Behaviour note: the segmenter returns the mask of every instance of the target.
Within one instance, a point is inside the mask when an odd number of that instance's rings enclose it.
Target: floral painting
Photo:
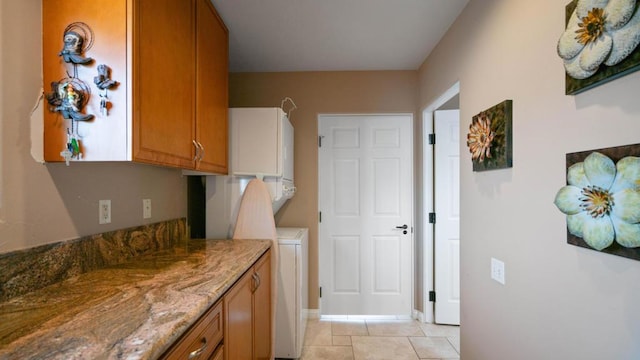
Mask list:
[[[473,166],[473,171],[482,171],[512,167],[512,100],[506,100],[501,103],[481,112],[472,118],[472,122],[467,135],[467,145],[471,154]]]
[[[638,45],[640,41],[640,1],[632,0],[574,0],[566,6],[566,27],[558,42],[557,49],[558,54],[563,61],[566,72],[565,90],[567,94],[576,94],[639,69],[640,65],[640,49]]]
[[[626,146],[567,154],[566,158],[567,168],[567,185],[559,189],[554,202],[558,209],[566,215],[567,227],[567,243],[633,259],[640,260],[640,144]]]

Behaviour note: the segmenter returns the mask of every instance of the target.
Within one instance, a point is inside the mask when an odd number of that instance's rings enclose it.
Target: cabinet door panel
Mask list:
[[[94,118],[88,121],[78,121],[74,124],[57,112],[50,111],[48,102],[44,101],[43,125],[44,131],[43,146],[44,160],[48,162],[65,161],[59,153],[66,148],[67,132],[72,128],[79,136],[82,161],[128,160],[127,145],[127,47],[127,0],[96,0],[75,2],[66,0],[44,0],[42,4],[43,87],[46,94],[52,93],[51,83],[69,81],[75,72],[78,80],[84,82],[89,94],[85,94],[86,105],[80,110],[84,114],[93,114]],[[91,63],[74,66],[64,62],[59,55],[63,47],[63,36],[67,26],[83,35],[85,47],[89,47],[82,55],[93,59]],[[105,63],[111,70],[111,79],[118,81],[120,85],[108,91],[110,106],[108,116],[100,114],[101,90],[97,89],[93,82],[94,77],[98,75],[97,66]]]
[[[252,328],[252,299],[253,295],[252,290],[253,285],[252,276],[253,272],[250,269],[227,293],[224,298],[224,310],[225,314],[224,325],[225,329],[224,336],[225,349],[224,354],[226,360],[252,360],[252,345],[253,341]]]
[[[270,251],[261,258],[254,268],[259,280],[259,284],[254,293],[253,311],[254,315],[254,359],[261,360],[270,358],[271,352],[272,311],[271,282],[271,260]]]
[[[195,16],[194,1],[174,0],[139,0],[134,2],[134,55],[133,65],[134,85],[133,108],[133,160],[188,168],[192,167],[195,148],[192,142],[195,138],[194,114],[195,102],[195,38],[194,34]]]
[[[196,132],[198,139],[204,149],[204,155],[197,165],[198,170],[227,174],[228,152],[227,153],[228,124],[228,31],[209,0],[197,0],[196,33]]]

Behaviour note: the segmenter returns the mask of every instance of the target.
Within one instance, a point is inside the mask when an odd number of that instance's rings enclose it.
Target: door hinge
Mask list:
[[[435,145],[436,141],[436,135],[433,133],[428,135],[428,141],[429,145]]]
[[[319,223],[323,222],[322,221],[322,214],[320,210],[319,215]]]
[[[436,302],[436,295],[435,291],[429,291],[429,301],[432,302]]]
[[[436,223],[436,214],[435,212],[431,212],[430,214],[429,212],[428,219],[429,223],[434,224]]]
[[[322,287],[319,287],[319,297],[322,298]]]

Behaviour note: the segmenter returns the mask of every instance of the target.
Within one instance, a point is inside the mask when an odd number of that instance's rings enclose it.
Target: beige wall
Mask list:
[[[18,1],[0,1],[0,42],[2,49],[0,68],[1,79],[0,110],[1,117],[0,138],[0,253],[16,250],[101,232],[186,216],[186,181],[177,170],[127,163],[72,163],[70,167],[59,164],[42,165],[31,158],[31,132],[37,130],[30,122],[30,113],[42,88],[41,63],[42,58],[41,41],[41,0],[22,0]],[[112,224],[98,226],[98,203],[99,199],[112,199]],[[142,219],[142,198],[152,198],[153,217],[147,221]],[[109,117],[110,122],[123,120]]]
[[[276,214],[277,225],[308,227],[310,231],[309,248],[309,292],[311,308],[318,308],[318,253],[317,224],[318,220],[317,121],[318,113],[414,113],[416,108],[417,84],[417,73],[413,71],[387,71],[383,72],[312,72],[290,73],[235,73],[230,75],[230,107],[280,106],[281,100],[287,96],[291,97],[299,108],[291,113],[291,121],[295,130],[295,175],[295,182],[299,192]]]
[[[564,69],[556,53],[556,43],[564,27],[564,1],[488,0],[472,0],[435,50],[419,70],[419,105],[426,106],[458,80],[460,81],[461,130],[460,137],[464,139],[473,115],[506,99],[513,99],[513,169],[472,173],[470,156],[465,144],[461,144],[461,332],[461,358],[466,360],[483,359],[640,359],[640,285],[640,262],[577,247],[566,244],[565,216],[556,209],[553,202],[557,190],[565,184],[565,153],[638,143],[640,131],[640,71],[576,96],[564,96]],[[505,261],[506,286],[490,280],[490,257]]]

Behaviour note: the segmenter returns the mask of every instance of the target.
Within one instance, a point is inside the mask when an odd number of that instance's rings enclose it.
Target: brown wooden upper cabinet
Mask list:
[[[228,168],[228,30],[209,0],[96,0],[76,2],[61,0],[43,0],[43,72],[45,93],[49,99],[71,98],[62,86],[69,83],[83,99],[77,106],[78,118],[90,114],[94,117],[89,120],[66,119],[59,105],[48,103],[44,112],[44,160],[50,162],[65,161],[60,152],[68,149],[75,154],[72,160],[95,161],[133,161],[224,174]],[[63,37],[72,31],[84,40],[76,55],[82,58],[93,58],[89,63],[67,63],[60,54],[71,45],[65,45]],[[96,80],[99,64],[110,68],[110,79],[117,81],[119,85],[106,90],[98,89]],[[75,149],[68,146],[74,139],[80,145]],[[101,102],[106,103],[106,113],[101,106]]]

